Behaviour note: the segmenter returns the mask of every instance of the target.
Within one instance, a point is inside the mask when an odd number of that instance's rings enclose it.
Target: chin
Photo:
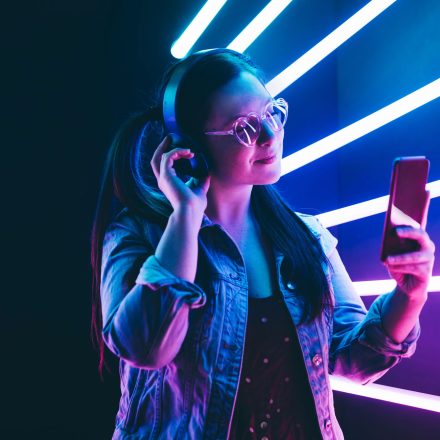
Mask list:
[[[259,178],[255,181],[254,185],[266,185],[273,184],[279,181],[281,176],[281,172],[280,171],[276,173],[271,173],[270,175],[264,176],[260,175]]]
[[[279,181],[281,177],[281,164],[278,160],[278,162],[273,169],[267,169],[266,172],[261,172],[260,175],[260,179],[265,181],[264,182],[263,184],[270,184],[275,183]]]

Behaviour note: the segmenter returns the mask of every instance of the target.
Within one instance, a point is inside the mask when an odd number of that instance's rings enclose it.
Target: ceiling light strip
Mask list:
[[[293,0],[271,0],[266,6],[240,33],[226,48],[231,49],[241,52],[244,52],[258,37],[285,9]]]
[[[282,169],[281,174],[284,175],[297,169],[352,142],[410,112],[439,97],[440,95],[440,77],[430,83],[387,106],[340,130],[282,159]]]
[[[176,58],[180,59],[185,57],[209,25],[228,0],[208,0],[182,34],[173,44],[171,48],[171,54]]]
[[[394,3],[397,0],[372,0],[365,6],[312,48],[265,85],[273,97],[279,94],[341,45],[360,30]]]

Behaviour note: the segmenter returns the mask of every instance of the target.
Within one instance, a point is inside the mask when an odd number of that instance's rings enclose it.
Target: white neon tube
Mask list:
[[[363,385],[353,382],[341,377],[330,376],[330,382],[333,390],[356,395],[413,407],[440,413],[440,396],[432,395],[383,385],[379,384],[371,383],[367,385]]]
[[[389,195],[377,198],[338,209],[317,215],[315,216],[322,222],[324,226],[329,227],[345,223],[363,218],[387,211]]]
[[[174,57],[179,59],[185,57],[199,38],[222,8],[227,1],[228,0],[208,0],[182,34],[173,44],[171,48],[171,53]]]
[[[380,14],[386,9],[393,4],[397,0],[372,0],[366,5],[316,45],[265,85],[272,96],[276,96],[317,64]]]
[[[432,82],[387,106],[352,124],[308,146],[282,159],[282,175],[289,173],[317,159],[338,149],[410,112],[435,99],[440,96],[440,77]]]
[[[393,279],[386,279],[388,280],[383,280],[363,281],[353,282],[356,289],[360,296],[368,296],[379,295],[390,292],[394,289],[396,285],[396,281]],[[428,292],[440,292],[440,276],[432,276],[428,288]]]
[[[323,213],[315,216],[322,222],[324,226],[329,227],[353,221],[380,213],[387,211],[389,196],[387,195],[341,208]],[[430,199],[436,198],[440,196],[440,179],[427,184],[425,188],[430,191]]]
[[[244,52],[258,37],[278,16],[293,0],[271,0],[266,6],[240,33],[227,47],[227,48],[235,50],[239,52]]]

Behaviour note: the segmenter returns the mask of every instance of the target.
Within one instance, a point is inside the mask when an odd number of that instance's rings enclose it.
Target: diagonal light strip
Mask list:
[[[244,52],[255,40],[278,16],[293,0],[271,0],[265,7],[239,34],[227,47],[229,49],[235,50],[239,52]]]
[[[363,281],[353,282],[357,292],[361,296],[366,296],[379,295],[390,292],[396,287],[396,281],[392,279],[386,279],[388,280],[383,280]],[[428,292],[440,292],[440,276],[432,276],[429,283],[428,288]]]
[[[440,396],[396,388],[379,384],[371,383],[366,385],[362,385],[341,377],[331,376],[330,378],[331,386],[333,390],[342,392],[371,398],[413,407],[440,413]]]
[[[386,9],[393,4],[397,0],[372,0],[366,5],[316,45],[265,85],[273,97],[277,95],[298,79],[346,41],[380,14]]]
[[[366,201],[316,215],[315,217],[319,219],[325,227],[329,227],[353,221],[387,211],[389,196],[388,195]],[[440,179],[427,184],[425,188],[430,191],[430,199],[436,198],[440,196]]]
[[[228,0],[208,0],[182,34],[173,44],[171,48],[171,54],[176,58],[184,58],[218,13],[227,1]]]
[[[440,77],[432,82],[387,106],[340,130],[286,157],[282,159],[282,169],[281,174],[284,175],[342,147],[410,112],[435,99],[440,96]]]

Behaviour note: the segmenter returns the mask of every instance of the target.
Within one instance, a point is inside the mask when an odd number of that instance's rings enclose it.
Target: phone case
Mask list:
[[[396,232],[395,227],[401,225],[408,225],[417,228],[425,229],[426,225],[430,193],[425,189],[426,185],[429,168],[429,160],[422,156],[417,156],[413,157],[402,157],[394,159],[388,208],[386,213],[380,258],[383,262],[388,255],[393,255],[416,251],[419,249],[419,244],[414,240],[399,237]]]

